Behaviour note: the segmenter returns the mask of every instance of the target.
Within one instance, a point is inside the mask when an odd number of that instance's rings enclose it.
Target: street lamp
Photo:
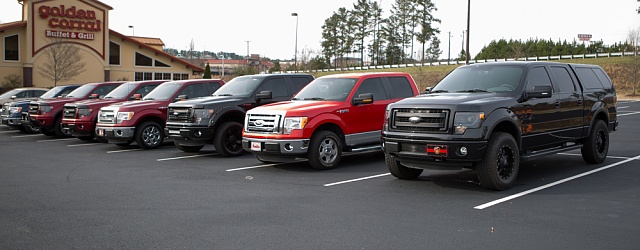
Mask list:
[[[135,31],[134,26],[130,25],[127,27],[132,29],[132,36],[135,36]]]
[[[297,45],[298,27],[298,13],[291,13],[291,16],[295,16],[296,18],[296,24],[295,41],[295,45],[294,62],[294,72],[297,72]]]

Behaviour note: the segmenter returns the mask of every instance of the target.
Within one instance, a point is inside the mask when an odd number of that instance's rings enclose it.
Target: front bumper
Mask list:
[[[34,116],[29,114],[28,118],[28,122],[30,122],[32,127],[38,127],[41,129],[52,129],[54,124],[54,117],[45,116],[41,115]]]
[[[182,145],[195,146],[201,146],[212,142],[213,138],[213,130],[208,127],[178,127],[167,125],[164,130],[165,136],[173,139],[175,143]]]
[[[68,131],[70,132],[72,136],[76,137],[85,136],[91,136],[94,132],[94,122],[89,122],[75,121],[72,123],[64,123],[66,122],[61,123],[63,132],[64,131]]]
[[[414,168],[427,169],[446,169],[451,170],[465,168],[473,168],[477,162],[481,161],[485,154],[487,146],[487,141],[483,140],[475,141],[456,141],[434,140],[401,139],[397,138],[382,138],[383,150],[393,158],[399,161],[404,165]]]
[[[290,140],[276,139],[261,139],[244,137],[242,141],[242,145],[244,150],[258,155],[269,155],[298,156],[306,156],[308,150],[309,144],[310,139],[294,139]]]
[[[6,125],[14,128],[22,126],[21,119],[20,117],[1,117],[2,121],[1,121],[3,125]]]
[[[107,127],[97,126],[95,130],[95,136],[106,139],[110,143],[123,143],[131,141],[134,136],[136,127]]]

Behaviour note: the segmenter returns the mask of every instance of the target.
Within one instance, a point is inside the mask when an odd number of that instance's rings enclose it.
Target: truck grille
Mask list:
[[[70,119],[76,118],[76,109],[75,107],[71,107],[65,106],[63,109],[63,118],[72,118]]]
[[[167,122],[174,122],[183,123],[190,122],[194,119],[192,119],[193,113],[191,108],[185,107],[171,107],[168,109],[168,113]]]
[[[115,111],[111,110],[100,110],[98,116],[98,123],[102,123],[115,124]]]
[[[404,108],[392,110],[392,118],[390,130],[395,131],[418,132],[435,132],[446,133],[448,126],[447,122],[448,118],[449,110],[437,109]]]
[[[276,114],[247,114],[245,127],[245,131],[249,132],[266,133],[280,133],[280,124],[282,119],[282,115]]]
[[[28,113],[31,114],[36,114],[37,116],[39,109],[39,105],[37,104],[32,104],[30,103],[28,107]]]

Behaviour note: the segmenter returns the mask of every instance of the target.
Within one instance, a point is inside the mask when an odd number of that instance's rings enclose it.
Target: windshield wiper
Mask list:
[[[231,94],[219,94],[217,95],[213,95],[216,96],[234,96]]]
[[[446,90],[434,90],[429,92],[427,93],[447,93],[450,91]]]
[[[324,98],[318,97],[313,97],[309,98],[305,98],[302,100],[326,100]]]
[[[147,98],[142,99],[144,100],[155,100],[155,98],[147,97]]]
[[[479,92],[488,92],[487,90],[479,89],[470,89],[466,90],[461,90],[456,92],[466,92],[470,93]]]
[[[293,98],[290,100],[300,100],[300,98]]]

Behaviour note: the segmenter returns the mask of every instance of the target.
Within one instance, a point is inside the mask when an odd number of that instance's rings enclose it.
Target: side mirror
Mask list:
[[[188,95],[180,95],[173,101],[183,101],[188,99]]]
[[[18,97],[14,95],[15,96],[11,96],[10,99],[16,99]]]
[[[526,97],[527,99],[536,98],[550,98],[552,95],[552,86],[548,85],[544,85],[546,86],[536,86],[531,90],[527,90],[526,93]]]
[[[422,94],[427,94],[431,92],[433,88],[434,87],[426,87],[425,90],[426,91]]]
[[[89,99],[96,99],[100,96],[99,95],[94,93],[95,94],[91,94],[88,98]]]
[[[134,94],[131,99],[132,100],[141,100],[142,98],[142,94],[136,93],[138,94]]]
[[[373,94],[371,93],[363,93],[365,94],[360,94],[358,97],[354,98],[353,97],[352,104],[355,105],[366,104],[370,104],[374,102]]]
[[[272,99],[272,92],[267,90],[268,91],[262,91],[256,95],[256,100],[267,99]]]

